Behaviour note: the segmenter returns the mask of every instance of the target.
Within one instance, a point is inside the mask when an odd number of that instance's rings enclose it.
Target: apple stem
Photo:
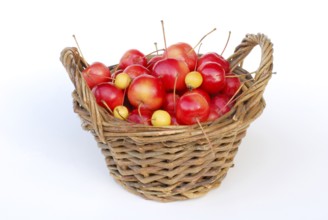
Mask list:
[[[167,51],[166,34],[165,36],[164,22],[165,21],[161,20],[162,29],[164,41],[165,51]],[[168,58],[168,54],[166,52],[166,60]]]
[[[72,35],[74,39],[77,46],[79,52],[83,61],[86,65],[87,68],[89,65],[86,61],[84,57],[81,49],[75,35],[74,34]]]
[[[158,49],[154,51],[153,50],[150,54],[149,52],[147,55],[144,56],[147,58],[151,55],[155,53],[157,53],[157,56],[159,51],[164,51],[164,49]]]
[[[200,56],[200,51],[202,44],[203,43],[201,43],[198,48],[197,55]],[[197,69],[198,63],[198,59],[196,59],[196,62],[194,70],[195,72]]]
[[[173,96],[174,110],[174,114],[176,111],[176,90],[177,80],[179,76],[179,73],[177,73],[175,77],[174,85],[173,92]]]
[[[159,54],[158,53],[158,49],[157,42],[154,42],[155,47],[157,54],[158,56]]]
[[[104,100],[101,100],[102,103],[111,114],[113,115],[113,111],[112,111]]]
[[[124,105],[125,98],[126,96],[126,92],[127,88],[125,88],[123,94],[122,106],[123,105]]]
[[[216,30],[216,28],[215,28],[203,36],[200,40],[187,54],[188,54],[192,51],[195,50],[196,47],[201,44],[202,41],[210,34]]]
[[[141,101],[138,106],[138,112],[140,119],[142,119],[141,108],[141,107],[143,103]],[[146,124],[147,120],[143,120],[143,124]]]
[[[209,144],[209,146],[210,146],[213,157],[215,157],[215,155],[212,143],[211,142],[203,128],[203,127],[200,122],[198,118],[196,118],[196,120],[202,131],[202,132],[204,135]]]
[[[222,49],[221,56],[222,56],[229,42],[231,34],[231,31],[229,31],[228,37],[225,45],[223,51]]]

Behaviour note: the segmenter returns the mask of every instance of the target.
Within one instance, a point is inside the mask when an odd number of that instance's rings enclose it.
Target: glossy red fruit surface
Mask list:
[[[228,73],[227,75],[226,73],[226,81],[225,86],[223,90],[223,93],[230,97],[235,96],[239,89],[240,89],[241,83],[239,77],[232,73]]]
[[[180,96],[177,94],[174,95],[174,93],[166,93],[164,100],[163,107],[163,109],[169,112],[175,112],[176,108],[176,105],[179,100]]]
[[[157,55],[153,57],[148,61],[147,65],[147,69],[149,69],[152,73],[153,67],[158,61],[159,61],[163,59],[163,56]]]
[[[92,92],[94,95],[98,104],[99,105],[107,109],[108,106],[113,112],[113,110],[116,106],[124,104],[123,103],[123,99],[124,95],[123,91],[119,89],[112,83],[103,83],[99,84],[92,89]]]
[[[163,81],[166,91],[173,91],[175,87],[176,91],[180,91],[186,89],[185,80],[186,75],[190,72],[188,67],[186,63],[183,61],[171,58],[167,58],[169,59],[164,59],[157,62],[154,66],[152,75],[153,75]]]
[[[98,84],[105,82],[109,82],[111,77],[111,75],[110,71],[108,67],[102,63],[98,62],[95,62],[82,71],[82,75],[86,82],[89,88],[91,89]]]
[[[151,125],[151,117],[153,113],[154,112],[149,110],[143,109],[142,110],[141,108],[140,113],[138,109],[134,109],[129,115],[127,119],[127,121],[139,124]]]
[[[138,108],[140,105],[140,108],[145,109],[154,110],[158,109],[163,105],[165,94],[165,90],[163,84],[161,80],[151,75],[145,74],[144,74],[135,78],[131,83],[128,89],[128,99],[131,104],[135,107]]]
[[[209,104],[206,98],[198,92],[190,91],[189,91],[180,97],[178,104],[177,102],[176,117],[179,124],[189,125],[197,123],[197,121],[200,122],[206,121],[209,115],[210,111]]]
[[[132,79],[133,79],[140,75],[145,74],[150,74],[151,72],[145,67],[139,64],[134,64],[127,66],[123,71],[123,72],[128,74],[131,78]]]
[[[197,64],[198,67],[205,63],[210,62],[215,62],[221,65],[224,69],[226,73],[230,71],[230,63],[222,56],[214,52],[211,52],[204,54],[200,57],[199,58]]]
[[[215,94],[219,92],[224,89],[225,85],[225,72],[222,66],[214,62],[207,62],[198,67],[197,71],[201,74],[203,78],[203,82],[200,88],[210,94]]]
[[[207,121],[213,121],[220,117],[221,115],[218,113],[217,108],[214,104],[210,103],[210,111]]]
[[[176,114],[173,112],[169,112],[169,113],[171,117],[171,125],[179,125],[178,120],[177,122]]]
[[[227,95],[223,94],[219,94],[215,96],[214,96],[211,101],[211,105],[215,110],[219,116],[219,117],[223,115],[231,110],[232,103],[229,103],[230,99]]]
[[[119,63],[119,67],[120,69],[124,69],[128,66],[134,64],[139,64],[143,66],[146,66],[147,64],[147,60],[144,54],[138,50],[134,49],[129,49],[131,50],[126,51],[121,58]]]
[[[163,57],[173,58],[184,61],[186,62],[190,71],[194,70],[195,69],[198,57],[196,53],[192,47],[188,44],[183,42],[181,42],[169,46],[165,52],[164,51]]]

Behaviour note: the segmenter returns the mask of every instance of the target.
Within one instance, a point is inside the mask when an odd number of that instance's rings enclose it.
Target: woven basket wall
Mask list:
[[[265,103],[262,96],[266,86],[272,74],[273,51],[271,42],[264,34],[253,35],[249,33],[242,41],[240,45],[236,47],[234,54],[228,59],[234,73],[238,74],[243,82],[242,92],[238,97],[233,109],[224,116],[215,121],[202,123],[202,129],[199,125],[187,126],[178,126],[156,127],[130,123],[115,118],[104,109],[97,105],[94,97],[81,75],[81,71],[85,68],[86,63],[74,47],[62,49],[60,59],[75,87],[73,94],[74,111],[78,114],[82,121],[82,127],[93,134],[105,158],[106,164],[115,180],[131,192],[148,199],[165,202],[195,198],[203,195],[213,188],[218,187],[230,168],[234,165],[233,161],[242,139],[245,135],[250,123],[260,115],[265,107]],[[244,59],[257,44],[261,49],[261,62],[254,76],[250,74],[241,67]]]

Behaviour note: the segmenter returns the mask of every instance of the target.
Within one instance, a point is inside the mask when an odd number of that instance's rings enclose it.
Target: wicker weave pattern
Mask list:
[[[81,72],[87,63],[80,56],[76,48],[66,48],[62,51],[60,59],[67,71],[75,87],[73,94],[74,111],[78,114],[82,121],[82,128],[92,132],[106,160],[107,165],[114,179],[128,190],[145,198],[164,202],[194,198],[203,195],[213,188],[218,187],[232,165],[234,157],[250,123],[261,114],[265,106],[262,94],[272,74],[273,51],[271,41],[264,34],[246,35],[241,44],[236,48],[235,52],[229,59],[233,71],[241,76],[243,82],[242,93],[236,101],[235,107],[226,115],[213,122],[202,123],[203,131],[198,124],[191,126],[179,126],[155,127],[129,123],[115,118],[109,114],[101,107],[97,105],[93,96],[82,77]],[[241,67],[243,61],[255,45],[260,45],[262,51],[261,62],[254,78]]]

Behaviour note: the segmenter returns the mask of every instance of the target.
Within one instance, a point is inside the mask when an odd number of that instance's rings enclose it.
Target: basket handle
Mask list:
[[[245,90],[240,96],[236,102],[236,105],[243,103],[245,111],[244,120],[250,118],[255,118],[254,115],[259,115],[265,106],[265,103],[263,99],[263,93],[266,86],[272,75],[273,63],[273,45],[268,37],[263,34],[248,34],[242,41],[240,45],[236,47],[234,54],[227,59],[230,63],[231,70],[235,72],[239,72],[241,67],[244,60],[256,45],[260,46],[261,50],[261,59],[260,64],[258,68],[255,73],[255,76],[250,78],[246,84]]]
[[[64,66],[76,90],[73,92],[74,106],[74,111],[79,114],[80,117],[83,118],[84,128],[88,130],[92,130],[97,140],[105,144],[105,140],[103,127],[103,123],[105,115],[105,112],[99,108],[92,93],[90,89],[83,78],[81,73],[87,65],[87,63],[80,55],[77,48],[73,47],[68,47],[63,49],[60,56],[60,60]]]

